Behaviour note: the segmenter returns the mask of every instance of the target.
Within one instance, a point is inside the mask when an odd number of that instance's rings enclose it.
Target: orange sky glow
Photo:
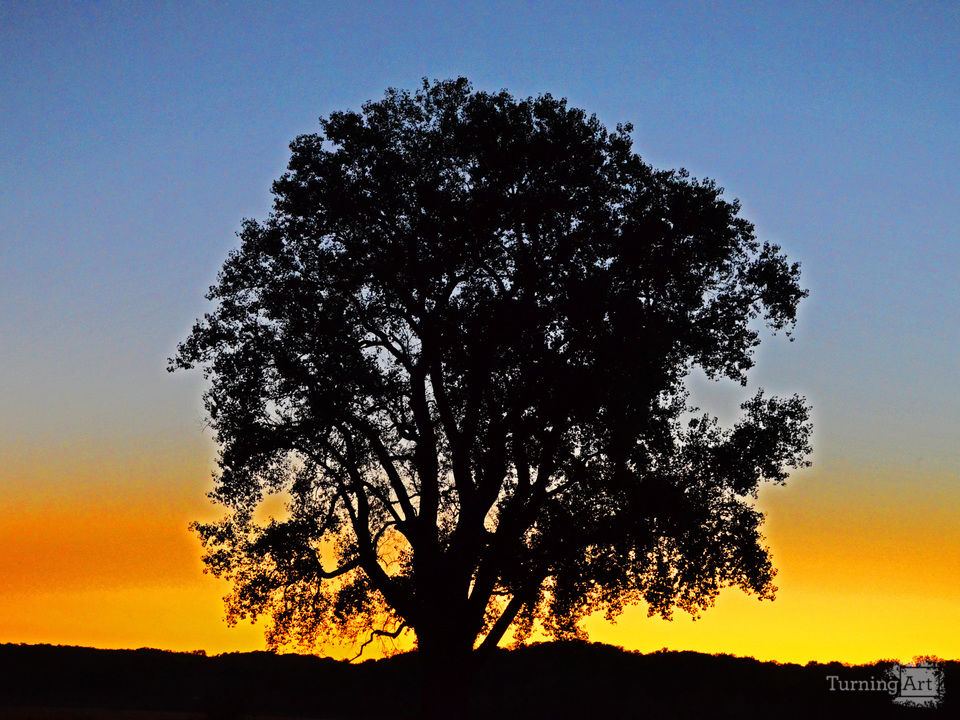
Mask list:
[[[840,467],[799,472],[786,487],[767,487],[759,499],[767,515],[767,536],[778,568],[776,601],[761,601],[734,590],[723,591],[714,606],[695,621],[682,612],[669,622],[647,616],[644,607],[631,608],[613,625],[596,616],[585,623],[591,639],[645,652],[664,648],[754,656],[760,659],[795,662],[839,660],[854,663],[927,654],[948,658],[960,657],[960,630],[951,612],[960,587],[960,530],[948,512],[957,502],[948,477],[926,476],[923,496],[916,496],[916,484],[901,482],[897,472]],[[202,573],[199,543],[187,530],[189,520],[211,518],[216,512],[202,496],[209,479],[209,449],[200,442],[178,448],[158,444],[139,455],[115,450],[102,457],[72,467],[59,495],[16,493],[28,480],[6,486],[0,524],[0,641],[81,645],[110,648],[147,647],[215,653],[264,649],[262,627],[243,624],[233,629],[224,625],[221,599],[228,585]],[[340,657],[353,655],[353,647],[324,647],[317,652]],[[44,472],[66,472],[56,463],[47,463]]]

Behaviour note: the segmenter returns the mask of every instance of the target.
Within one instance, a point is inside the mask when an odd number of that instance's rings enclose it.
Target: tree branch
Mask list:
[[[417,426],[417,437],[414,458],[420,483],[421,500],[419,516],[420,534],[432,544],[436,544],[437,524],[437,517],[439,506],[439,487],[438,482],[439,468],[436,435],[426,396],[426,382],[427,370],[423,367],[421,358],[410,377],[411,401],[415,422]]]
[[[349,499],[349,495],[344,483],[338,481],[338,491],[342,496],[348,512],[357,542],[359,554],[358,558],[361,566],[374,586],[379,591],[401,616],[408,618],[411,611],[409,598],[403,596],[393,581],[380,564],[373,539],[370,534],[369,521],[369,502],[364,490],[364,483],[358,467],[329,443],[328,450],[337,460],[350,478],[357,504],[356,513]],[[349,454],[351,442],[348,434],[345,438]]]
[[[486,655],[493,651],[524,605],[534,597],[543,580],[542,578],[526,588],[514,594],[507,606],[491,628],[477,650],[481,654]]]
[[[391,456],[384,444],[378,432],[367,423],[354,416],[344,421],[354,428],[368,441],[378,461],[385,472],[401,507],[406,521],[411,522],[416,518],[417,514],[413,507],[406,487],[392,461]]]
[[[318,561],[319,571],[318,575],[322,579],[333,579],[343,575],[355,569],[360,566],[360,558],[357,557],[338,568],[332,571],[325,571],[320,563]]]
[[[398,637],[408,626],[404,620],[394,631],[389,631],[378,629],[372,631],[369,639],[362,644],[357,654],[348,660],[348,662],[353,662],[361,656],[366,646],[373,642],[374,638],[378,636],[383,637],[388,637],[394,639]]]

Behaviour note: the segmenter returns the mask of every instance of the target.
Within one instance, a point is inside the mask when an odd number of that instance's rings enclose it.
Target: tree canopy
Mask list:
[[[615,617],[628,603],[646,603],[651,614],[704,610],[726,585],[771,598],[774,572],[753,499],[762,481],[782,483],[809,455],[810,415],[803,398],[752,397],[732,428],[690,407],[684,381],[692,369],[745,384],[763,328],[790,333],[802,297],[798,268],[774,245],[758,241],[753,228],[715,182],[650,167],[633,150],[629,124],[609,131],[594,117],[549,94],[527,99],[478,91],[462,79],[424,83],[417,91],[389,90],[382,99],[320,119],[320,132],[295,138],[288,170],[273,184],[274,208],[264,220],[247,220],[208,297],[214,305],[180,346],[170,368],[202,367],[211,383],[204,399],[221,453],[212,498],[228,511],[222,521],[197,525],[210,571],[231,580],[230,617],[272,617],[269,640],[274,645],[413,628],[421,652],[445,657],[493,648],[510,628],[521,641],[538,622],[559,637],[578,636],[580,619],[600,609]],[[254,509],[274,492],[289,498],[288,516],[258,523]]]

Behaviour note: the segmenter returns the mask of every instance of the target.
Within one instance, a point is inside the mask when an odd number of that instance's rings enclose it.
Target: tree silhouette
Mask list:
[[[476,91],[462,79],[430,83],[415,92],[388,90],[384,99],[321,119],[321,133],[296,138],[287,172],[273,184],[274,209],[263,221],[247,220],[208,297],[215,305],[179,347],[169,369],[201,366],[211,383],[204,400],[221,450],[213,498],[229,511],[221,522],[197,525],[209,571],[232,581],[228,618],[270,617],[268,642],[309,645],[335,635],[356,639],[413,629],[423,666],[425,714],[456,718],[473,662],[500,642],[510,627],[521,642],[538,622],[557,637],[580,636],[579,621],[598,609],[612,617],[638,601],[667,618],[675,607],[694,613],[708,607],[724,585],[772,598],[774,571],[760,531],[763,516],[750,503],[762,481],[782,482],[810,453],[808,409],[801,398],[753,397],[732,429],[690,407],[683,381],[692,368],[745,383],[762,327],[790,332],[802,296],[798,269],[774,245],[758,243],[752,226],[714,182],[649,167],[632,150],[629,124],[608,132],[597,119],[549,95],[526,99]],[[253,513],[265,495],[286,495],[289,516],[258,524]]]

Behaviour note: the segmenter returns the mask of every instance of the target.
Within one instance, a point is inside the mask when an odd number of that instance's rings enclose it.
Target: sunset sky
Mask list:
[[[938,3],[493,3],[6,3],[0,4],[0,532],[0,641],[226,652],[264,648],[260,628],[224,626],[221,582],[202,574],[199,544],[187,530],[188,521],[217,516],[206,498],[216,450],[200,404],[204,385],[197,373],[167,374],[166,360],[207,305],[203,298],[245,217],[262,217],[270,207],[269,184],[285,169],[290,139],[318,129],[317,117],[380,97],[387,86],[414,88],[422,78],[468,77],[480,89],[563,96],[607,123],[633,122],[635,148],[648,163],[717,179],[759,232],[801,263],[810,297],[802,304],[795,343],[776,336],[764,343],[748,389],[690,381],[701,404],[726,418],[758,385],[778,394],[802,393],[814,407],[814,467],[761,494],[780,592],[771,604],[728,590],[702,619],[651,620],[637,607],[614,625],[591,619],[591,639],[646,651],[669,647],[788,661],[906,659],[924,653],[960,659],[960,276],[960,3]]]

